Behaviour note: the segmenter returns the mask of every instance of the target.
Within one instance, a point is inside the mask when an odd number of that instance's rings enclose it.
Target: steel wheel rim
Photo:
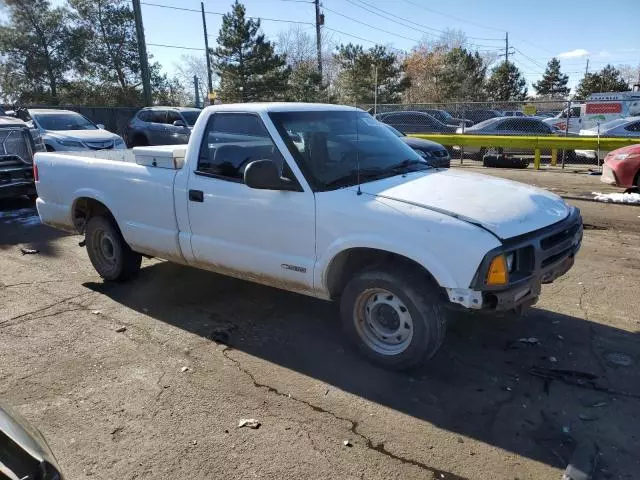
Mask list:
[[[109,232],[100,229],[94,232],[94,239],[96,248],[94,250],[98,260],[104,268],[111,270],[117,266],[117,249],[115,241]]]
[[[380,354],[387,356],[397,355],[405,351],[410,344],[413,337],[414,326],[411,314],[402,300],[393,292],[379,288],[365,290],[355,301],[353,320],[356,330],[361,339],[367,347]]]

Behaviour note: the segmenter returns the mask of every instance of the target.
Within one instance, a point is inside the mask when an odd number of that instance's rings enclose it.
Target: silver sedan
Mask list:
[[[601,124],[598,131],[598,126],[587,129],[580,130],[579,136],[597,136],[598,134],[602,137],[635,137],[640,138],[640,117],[636,116],[617,119]],[[591,150],[576,150],[576,154],[581,157],[591,160],[597,159],[598,152]],[[603,150],[599,152],[601,158],[606,155],[608,151]]]

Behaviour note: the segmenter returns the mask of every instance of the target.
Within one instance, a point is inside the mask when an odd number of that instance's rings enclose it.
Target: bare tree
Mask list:
[[[179,63],[175,64],[176,73],[175,75],[187,94],[191,104],[195,104],[195,96],[194,77],[198,77],[199,95],[202,102],[205,99],[207,94],[207,85],[208,81],[206,59],[203,55],[182,55]]]
[[[623,79],[628,83],[630,87],[640,82],[640,66],[622,65],[618,65],[618,69],[620,72]]]

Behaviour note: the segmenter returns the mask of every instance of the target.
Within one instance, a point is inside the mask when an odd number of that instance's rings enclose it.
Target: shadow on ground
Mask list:
[[[343,390],[461,435],[470,437],[532,459],[563,468],[578,444],[596,444],[603,453],[600,464],[604,477],[628,478],[625,472],[638,472],[636,454],[640,449],[640,375],[636,366],[640,356],[639,335],[586,320],[534,308],[524,320],[463,316],[451,325],[445,345],[426,367],[408,374],[391,373],[371,365],[356,355],[341,335],[337,309],[333,304],[168,263],[158,263],[142,270],[138,278],[126,285],[91,283],[85,285],[132,309],[206,338],[227,342],[232,348],[314,378]],[[270,379],[259,377],[261,386],[268,386]],[[530,343],[519,342],[520,338],[536,338]]]
[[[56,256],[57,252],[53,241],[68,234],[41,224],[34,201],[24,197],[11,199],[0,199],[0,250],[4,250],[18,246],[22,248],[38,250],[40,255],[51,256]]]

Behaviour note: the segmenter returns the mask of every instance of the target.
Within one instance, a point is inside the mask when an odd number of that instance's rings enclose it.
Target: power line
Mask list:
[[[328,30],[348,36],[373,44],[377,44],[380,42],[378,42],[351,34],[345,32],[340,30],[329,27],[325,26],[324,24],[323,28]]]
[[[168,48],[187,50],[200,51],[205,51],[205,48],[190,47],[174,45],[163,44],[147,43],[148,46],[150,46]]]
[[[530,62],[538,67],[545,69],[546,69],[546,66],[542,65],[536,61],[532,58],[520,51],[518,48],[514,47],[514,50],[519,53],[525,58],[529,60]]]
[[[481,24],[477,23],[448,14],[431,9],[422,5],[416,3],[410,0],[403,0],[407,3],[420,8],[424,10],[457,20],[463,22],[479,27],[500,32],[503,32],[504,30],[493,27],[486,26]]]
[[[445,31],[414,22],[414,21],[399,16],[387,11],[366,3],[362,0],[355,0],[359,3],[356,3],[352,0],[347,0],[348,3],[380,16],[384,19],[391,20],[386,17],[370,10],[370,8],[395,18],[416,26],[421,28],[409,27],[429,35],[435,35],[420,29],[428,29],[442,34],[446,33]],[[502,41],[502,39],[493,38],[469,37],[466,38],[477,40]],[[396,21],[395,23],[399,23],[400,25],[407,26]],[[366,6],[359,5],[361,4],[366,5]]]
[[[147,2],[141,2],[142,5],[174,10],[201,13],[200,10],[174,6],[164,5]],[[246,18],[263,21],[269,21],[276,22],[297,24],[308,25],[314,25],[314,23],[308,22],[298,21],[279,19],[260,17],[247,16]],[[221,16],[225,15],[225,13],[217,12],[205,11],[206,14],[212,15]]]
[[[411,41],[418,42],[421,40],[413,38],[408,37],[377,27],[373,26],[369,24],[358,20],[331,9],[325,6],[323,9],[331,12],[342,17],[349,19],[349,20],[367,27],[373,29]]]

